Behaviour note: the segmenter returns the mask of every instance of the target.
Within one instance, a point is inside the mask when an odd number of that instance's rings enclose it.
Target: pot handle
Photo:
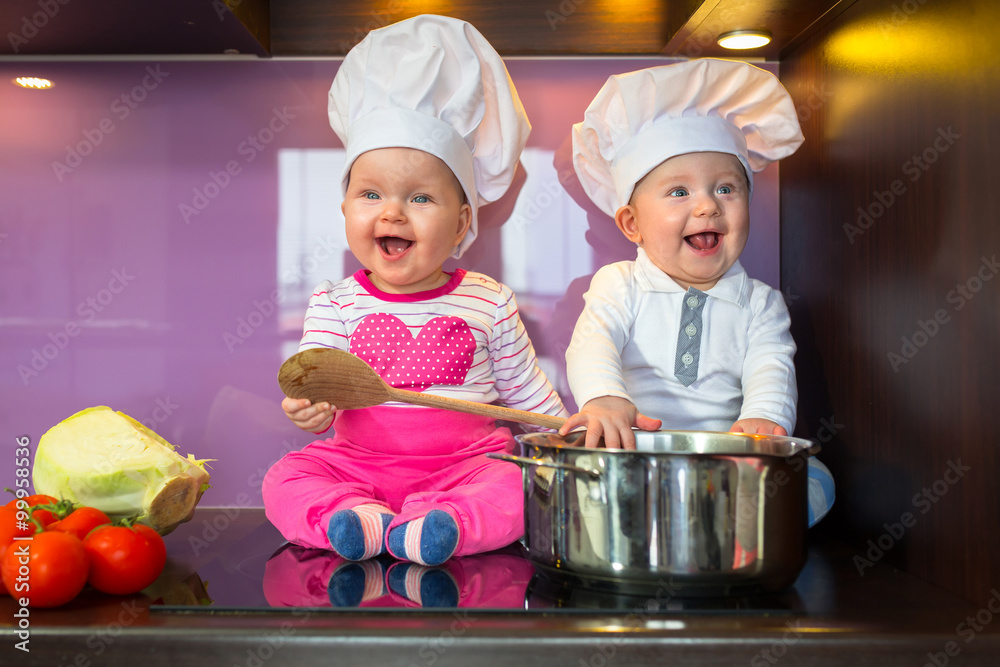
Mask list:
[[[526,457],[497,453],[487,453],[486,457],[513,463],[518,465],[527,467],[534,466],[555,468],[585,474],[595,478],[599,479],[601,475],[600,471],[580,467],[569,464]]]
[[[803,449],[796,453],[803,454],[808,457],[816,456],[822,449],[820,443],[810,440],[810,446]]]

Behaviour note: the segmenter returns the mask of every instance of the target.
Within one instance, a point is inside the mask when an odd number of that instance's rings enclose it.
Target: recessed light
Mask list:
[[[724,48],[737,50],[758,48],[767,45],[771,40],[771,34],[765,31],[755,30],[738,30],[725,33],[721,35],[717,38],[717,43]]]
[[[12,80],[13,83],[24,88],[40,90],[47,89],[53,87],[52,81],[42,78],[26,76],[21,77],[17,77]]]

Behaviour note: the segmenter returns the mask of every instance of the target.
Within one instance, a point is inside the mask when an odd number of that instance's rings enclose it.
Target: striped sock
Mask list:
[[[386,529],[395,515],[382,505],[369,503],[336,512],[330,520],[327,532],[332,549],[346,559],[356,561],[369,559],[385,551],[384,537]]]
[[[329,580],[328,587],[328,595],[332,605],[336,607],[355,607],[362,603],[382,596],[386,594],[384,565],[377,559],[372,559],[359,562],[351,562],[340,565]]]
[[[457,607],[459,599],[458,586],[450,574],[444,569],[432,568],[417,564],[404,562],[395,564],[389,569],[387,577],[388,586],[392,592],[422,607]]]
[[[457,523],[449,514],[441,510],[432,510],[424,517],[417,518],[397,526],[390,531],[386,540],[389,551],[398,558],[426,565],[437,565],[449,559],[456,549],[459,535]]]

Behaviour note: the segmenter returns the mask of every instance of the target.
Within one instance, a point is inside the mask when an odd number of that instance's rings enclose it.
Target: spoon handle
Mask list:
[[[566,418],[518,410],[501,406],[480,403],[423,393],[409,391],[391,387],[387,387],[392,400],[424,406],[480,415],[510,421],[529,424],[554,429],[558,429],[566,422]]]

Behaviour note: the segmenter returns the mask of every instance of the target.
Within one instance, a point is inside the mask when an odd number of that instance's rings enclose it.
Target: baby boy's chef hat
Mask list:
[[[709,151],[734,154],[744,166],[752,193],[754,172],[763,170],[769,163],[792,154],[804,140],[790,96],[775,76],[747,63],[717,59],[699,59],[610,76],[587,109],[583,121],[572,126],[573,164],[586,193],[602,211],[613,217],[619,207],[628,204],[636,184],[662,162],[677,155]]]
[[[450,167],[463,187],[472,210],[470,230],[452,256],[459,258],[474,240],[478,230],[478,207],[501,197],[510,186],[521,153],[531,128],[527,116],[501,57],[474,26],[464,21],[436,15],[420,15],[371,32],[347,54],[335,77],[329,93],[329,118],[332,127],[347,149],[342,185],[345,193],[351,166],[362,153],[379,148],[402,147],[419,149],[440,158]]]

